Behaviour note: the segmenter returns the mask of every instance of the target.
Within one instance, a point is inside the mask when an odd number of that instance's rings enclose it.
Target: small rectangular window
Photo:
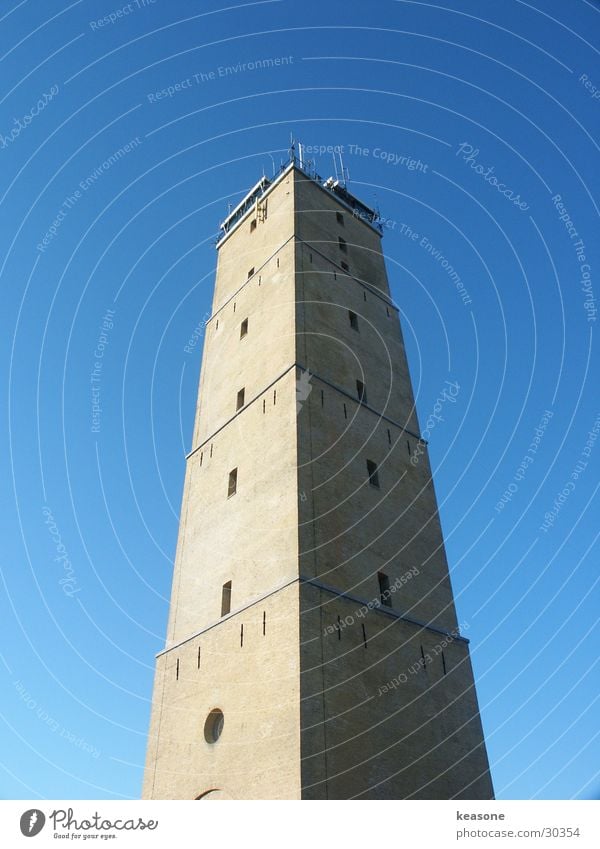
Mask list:
[[[340,264],[343,270],[344,270],[347,272],[349,272],[349,266],[346,262],[342,261]]]
[[[356,381],[357,393],[358,398],[360,402],[366,404],[367,402],[367,397],[366,386],[362,381],[357,379]]]
[[[222,593],[221,616],[229,614],[231,607],[231,603],[232,583],[233,582],[229,581],[222,585]]]
[[[241,322],[240,329],[240,339],[246,336],[248,332],[248,318],[246,318]]]
[[[254,232],[257,226],[257,222],[256,219],[252,219],[250,223],[250,232]]]
[[[243,388],[238,391],[237,396],[236,407],[236,411],[241,409],[244,405],[245,399],[245,388]]]
[[[352,329],[358,332],[359,330],[358,322],[358,318],[357,314],[350,310],[348,312],[350,325]]]
[[[370,485],[379,488],[380,486],[379,480],[378,469],[377,464],[371,460],[367,460],[367,468],[369,480]]]
[[[229,473],[228,484],[228,497],[230,497],[237,492],[237,473],[238,471],[236,467]]]
[[[384,573],[378,573],[379,591],[381,604],[388,607],[392,607],[390,585],[389,577]]]
[[[255,272],[255,268],[253,267],[251,268],[250,268],[247,275],[248,279],[252,277],[253,276]]]
[[[342,252],[347,253],[347,244],[345,240],[341,237],[338,237],[338,243],[339,247]]]
[[[336,219],[338,223],[342,226],[345,226],[344,215],[338,211],[337,213],[336,211]]]

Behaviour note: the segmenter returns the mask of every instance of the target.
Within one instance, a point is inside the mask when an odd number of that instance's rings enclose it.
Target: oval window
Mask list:
[[[204,728],[204,735],[207,742],[211,744],[216,743],[222,733],[224,724],[224,713],[219,709],[213,709],[208,715]]]

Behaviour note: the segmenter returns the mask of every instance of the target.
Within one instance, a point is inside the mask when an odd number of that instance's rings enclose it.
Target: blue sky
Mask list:
[[[258,178],[286,160],[291,132],[307,146],[342,146],[352,191],[391,221],[383,242],[393,295],[400,309],[422,428],[446,380],[459,382],[461,392],[430,433],[430,449],[459,616],[467,626],[496,793],[499,798],[598,798],[598,487],[600,454],[596,327],[599,211],[600,10],[587,0],[483,3],[474,0],[294,3],[287,0],[220,6],[213,2],[25,2],[3,4],[0,16],[0,256],[5,328],[0,338],[2,373],[3,511],[0,797],[9,798],[137,798],[140,792],[155,654],[163,646],[186,451],[190,443],[202,340],[187,344],[211,306],[217,224]],[[286,58],[272,68],[243,69],[244,63]],[[331,155],[315,156],[318,173],[330,175]],[[459,275],[469,300],[461,297],[447,264]],[[423,164],[410,171],[408,157]]]

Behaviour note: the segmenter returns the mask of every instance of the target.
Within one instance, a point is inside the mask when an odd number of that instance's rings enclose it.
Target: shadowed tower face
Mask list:
[[[146,799],[492,798],[493,794],[466,639],[459,632],[426,448],[420,437],[397,311],[390,299],[379,230],[373,212],[332,181],[325,183],[293,162],[271,181],[263,178],[222,225],[212,315],[207,324],[192,451],[188,457],[172,592],[166,648],[158,655],[143,793]]]

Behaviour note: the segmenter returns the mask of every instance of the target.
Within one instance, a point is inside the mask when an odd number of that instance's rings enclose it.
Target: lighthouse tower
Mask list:
[[[157,659],[143,796],[149,799],[491,799],[493,793],[468,648],[458,626],[426,444],[421,440],[398,314],[390,296],[377,215],[336,180],[324,181],[294,158],[274,179],[262,178],[222,223],[212,313],[207,323],[195,426],[186,471],[166,644]]]

